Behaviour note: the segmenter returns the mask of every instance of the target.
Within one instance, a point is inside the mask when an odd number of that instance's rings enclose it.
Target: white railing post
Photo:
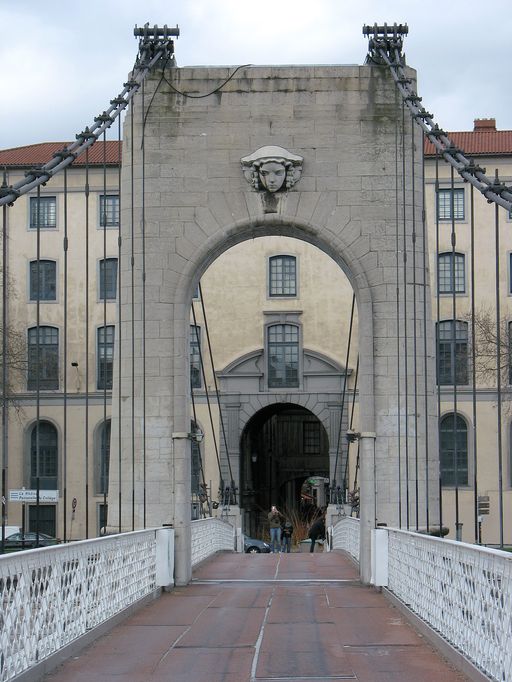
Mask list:
[[[168,589],[174,585],[174,530],[170,528],[163,528],[156,531],[156,585]]]
[[[371,583],[377,587],[387,586],[388,582],[388,534],[387,529],[381,528],[377,528],[372,531],[372,572]]]

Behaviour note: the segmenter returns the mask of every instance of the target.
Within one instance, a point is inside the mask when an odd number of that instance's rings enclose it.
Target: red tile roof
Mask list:
[[[450,132],[447,134],[454,144],[468,154],[472,156],[495,155],[512,155],[512,130],[507,130],[501,131],[480,129],[476,131]],[[425,139],[424,147],[426,156],[435,156],[435,146],[427,139]]]
[[[16,167],[29,168],[43,165],[52,159],[54,153],[63,149],[71,143],[69,142],[47,142],[15,148],[0,150],[0,169],[3,167]],[[107,165],[117,165],[121,157],[121,146],[118,141],[105,141],[99,140],[92,145],[89,149],[89,165],[103,165],[103,157],[104,143],[106,146],[106,161]],[[78,166],[84,166],[86,161],[85,152],[75,160],[71,165]]]

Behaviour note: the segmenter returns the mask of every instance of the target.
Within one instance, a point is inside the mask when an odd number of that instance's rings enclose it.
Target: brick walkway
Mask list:
[[[353,563],[340,552],[313,554],[220,554],[205,562],[194,574],[194,581],[189,586],[176,588],[142,609],[45,679],[50,682],[334,682],[345,680],[368,682],[461,682],[467,679],[448,665],[416,632],[381,593],[360,585]]]

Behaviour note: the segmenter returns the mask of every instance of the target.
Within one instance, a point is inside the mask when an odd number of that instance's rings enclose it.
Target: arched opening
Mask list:
[[[287,403],[279,403],[261,409],[248,422],[241,437],[241,505],[244,511],[244,526],[247,533],[256,537],[262,533],[270,507],[275,504],[286,516],[293,514],[303,516],[306,520],[317,507],[325,504],[325,486],[329,480],[329,443],[326,431],[319,419],[310,411],[299,405]]]
[[[189,344],[189,382],[194,413],[204,426],[204,470],[206,483],[213,499],[223,503],[222,490],[227,486],[236,488],[229,501],[242,511],[242,524],[246,533],[258,533],[272,503],[307,515],[310,504],[323,506],[330,501],[325,489],[333,478],[343,487],[348,473],[348,445],[343,434],[349,426],[359,426],[357,397],[357,314],[351,282],[337,262],[323,250],[305,240],[286,235],[268,234],[241,242],[223,251],[201,276],[200,284],[191,297]],[[318,478],[314,488],[305,492],[300,510],[301,490],[307,478]]]

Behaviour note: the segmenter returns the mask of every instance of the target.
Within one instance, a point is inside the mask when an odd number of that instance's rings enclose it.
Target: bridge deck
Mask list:
[[[371,682],[460,682],[467,679],[448,665],[416,632],[381,593],[359,584],[357,572],[350,560],[339,552],[312,554],[219,554],[196,569],[192,584],[174,590],[142,609],[45,679],[52,682],[169,682],[335,682],[343,680]]]

